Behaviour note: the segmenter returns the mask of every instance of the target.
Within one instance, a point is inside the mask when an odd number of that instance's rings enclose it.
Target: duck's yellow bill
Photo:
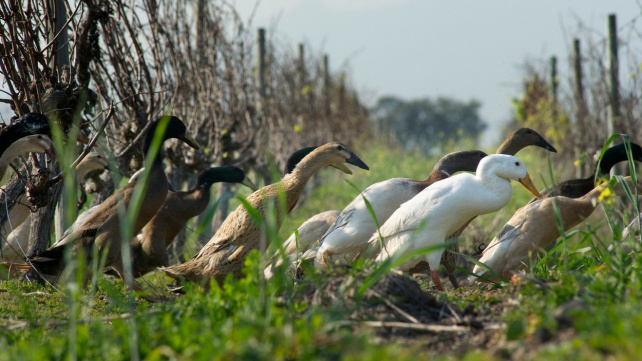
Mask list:
[[[525,177],[518,180],[520,183],[534,195],[538,198],[539,198],[543,197],[541,195],[532,182],[530,177],[528,173],[527,173]]]
[[[342,162],[338,163],[331,164],[329,165],[335,168],[338,169],[347,174],[353,174],[353,172]]]

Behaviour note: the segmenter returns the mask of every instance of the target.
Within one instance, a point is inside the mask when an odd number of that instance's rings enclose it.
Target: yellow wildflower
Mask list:
[[[598,197],[598,202],[601,202],[606,201],[607,204],[610,204],[613,193],[610,188],[605,188],[600,194]]]

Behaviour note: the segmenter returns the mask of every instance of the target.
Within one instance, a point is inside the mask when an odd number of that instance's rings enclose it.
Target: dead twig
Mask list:
[[[41,326],[48,327],[55,327],[68,325],[70,320],[57,320],[35,321],[26,321],[6,319],[0,319],[0,323],[4,323],[8,325],[0,328],[3,331],[9,331],[22,329],[30,327],[37,327]],[[99,322],[107,323],[116,320],[125,320],[134,317],[134,315],[130,313],[124,313],[122,314],[112,315],[99,318],[84,318],[76,321],[77,324],[89,324],[98,320]],[[158,313],[158,310],[153,310],[144,314],[151,314]]]
[[[330,324],[331,327],[361,326],[381,328],[400,328],[431,332],[454,332],[456,333],[471,332],[471,328],[467,326],[451,325],[423,324],[388,321],[361,321],[343,320]]]

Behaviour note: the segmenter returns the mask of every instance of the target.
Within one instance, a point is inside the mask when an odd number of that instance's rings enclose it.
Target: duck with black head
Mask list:
[[[637,190],[638,194],[642,192],[642,183],[635,184],[630,177],[624,177],[619,181],[606,182],[595,187],[581,197],[573,198],[562,196],[551,196],[537,199],[521,208],[516,212],[484,250],[479,261],[487,267],[475,266],[470,280],[479,282],[500,281],[494,274],[510,279],[515,272],[525,269],[535,260],[537,256],[545,252],[547,246],[559,237],[561,228],[565,233],[581,223],[589,217],[600,203],[601,195],[606,189],[613,189],[613,193],[617,195],[625,195],[624,184],[630,190]],[[489,273],[487,268],[493,270],[495,274]]]
[[[132,265],[134,277],[138,278],[162,266],[169,266],[167,248],[190,219],[202,213],[208,206],[211,194],[211,186],[216,183],[222,182],[242,184],[254,190],[258,189],[242,169],[232,166],[211,167],[198,175],[196,185],[188,191],[170,191],[162,206],[150,221],[143,227],[142,232],[131,241],[132,253]]]
[[[170,267],[161,268],[169,277],[185,280],[199,284],[207,288],[211,279],[215,279],[221,286],[226,275],[231,273],[237,278],[242,275],[242,269],[246,256],[251,250],[258,249],[262,243],[267,246],[268,241],[265,232],[242,204],[231,213],[206,245],[190,260],[182,264]],[[263,187],[246,198],[246,202],[252,207],[256,209],[265,220],[268,210],[274,211],[276,230],[280,228],[284,216],[292,210],[308,181],[317,171],[326,166],[332,166],[347,173],[352,174],[345,162],[367,170],[368,166],[344,144],[333,142],[315,148],[299,162],[294,169],[279,182]]]
[[[82,254],[86,259],[88,264],[92,261],[93,247],[97,248],[99,259],[104,257],[105,261],[104,267],[111,267],[125,280],[121,251],[122,240],[119,213],[119,208],[123,207],[128,208],[135,190],[139,182],[132,182],[122,187],[97,207],[96,211],[81,222],[76,222],[65,234],[62,238],[46,251],[28,259],[26,265],[4,265],[27,269],[35,268],[42,275],[58,277],[66,265],[64,254],[64,250],[69,247],[74,255]],[[161,136],[162,141],[174,138],[181,140],[193,148],[198,149],[199,145],[189,134],[185,125],[180,119],[174,116],[165,116],[154,122],[148,131],[144,140],[143,150],[147,163],[152,163],[147,180],[147,184],[141,184],[144,189],[144,195],[131,229],[134,234],[138,233],[160,208],[166,198],[168,190],[168,181],[163,169],[162,155],[160,151],[154,152],[150,151],[157,128],[165,129]],[[133,288],[140,290],[140,286],[134,283]]]

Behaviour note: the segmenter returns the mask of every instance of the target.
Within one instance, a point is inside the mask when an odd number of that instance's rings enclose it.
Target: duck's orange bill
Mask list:
[[[532,182],[530,177],[528,173],[527,173],[525,177],[518,180],[520,183],[534,195],[538,198],[542,197]]]

